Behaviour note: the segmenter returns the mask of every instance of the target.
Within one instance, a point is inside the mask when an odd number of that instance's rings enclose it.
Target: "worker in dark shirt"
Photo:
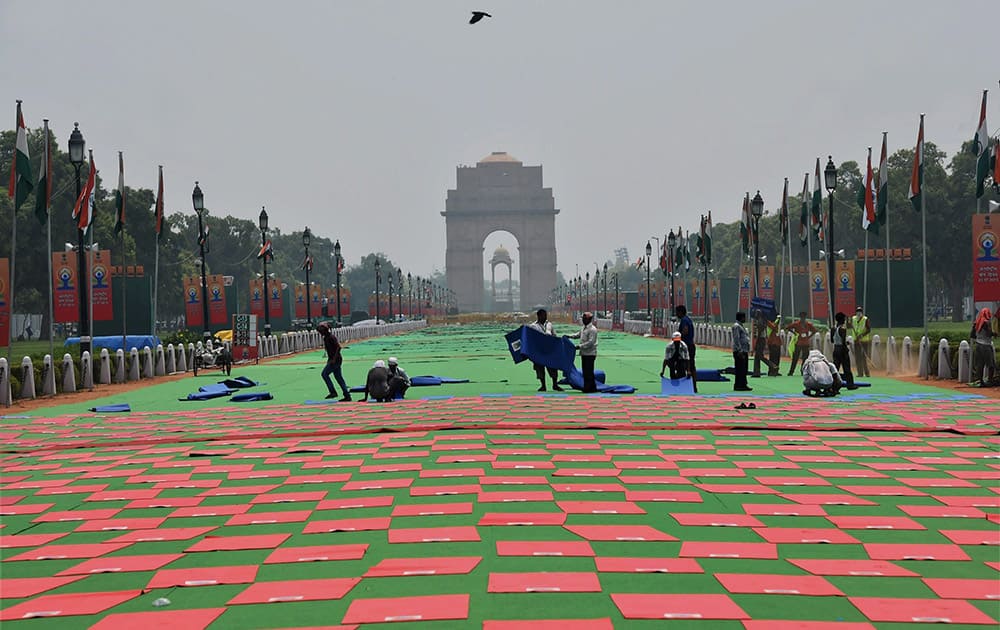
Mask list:
[[[330,378],[332,373],[343,392],[343,396],[339,401],[347,402],[352,400],[349,389],[345,382],[342,372],[342,353],[339,341],[326,323],[320,323],[317,327],[317,331],[322,335],[327,356],[327,362],[321,374],[329,392],[326,398],[331,399],[337,398],[337,392]]]

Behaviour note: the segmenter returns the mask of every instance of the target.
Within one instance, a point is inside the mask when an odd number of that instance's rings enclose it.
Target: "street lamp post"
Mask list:
[[[584,285],[585,295],[585,310],[590,312],[590,274],[588,270],[585,275]]]
[[[89,333],[88,309],[86,284],[90,279],[87,272],[87,260],[85,256],[85,232],[77,226],[78,243],[77,248],[77,268],[79,300],[79,332],[81,353],[91,351],[91,339]],[[69,139],[69,154],[70,160],[75,169],[76,187],[76,199],[79,200],[81,189],[81,170],[85,157],[85,140],[78,128],[78,123],[74,123],[74,128]]]
[[[341,247],[339,239],[335,242],[334,251],[336,271],[336,289],[337,311],[337,319],[338,327],[342,324],[341,313],[341,272],[342,268]]]
[[[602,280],[603,284],[603,310],[606,318],[607,317],[608,305],[607,296],[608,298],[607,290],[607,286],[608,270],[607,263],[604,263],[603,268]]]
[[[417,275],[416,281],[417,291],[417,295],[418,315],[423,319],[423,304],[422,295],[421,291],[423,286],[423,282],[421,278]]]
[[[751,202],[751,211],[753,223],[754,257],[755,266],[754,283],[754,298],[759,298],[759,264],[760,260],[759,251],[759,222],[763,212],[764,201],[760,195],[759,189]]]
[[[647,289],[647,316],[650,322],[652,322],[652,309],[650,273],[650,261],[652,253],[652,248],[651,244],[648,240],[645,249],[646,253]]]
[[[387,273],[388,285],[387,295],[388,297],[388,307],[389,305],[388,319],[389,323],[392,323],[394,320],[393,301],[393,288],[394,278],[390,268],[389,272]]]
[[[376,258],[374,265],[375,271],[376,288],[375,290],[376,298],[375,302],[376,308],[376,315],[375,322],[378,326],[380,318],[380,287],[381,277],[380,270],[381,266],[380,261]]]
[[[402,296],[403,281],[401,268],[397,268],[397,309],[401,318],[403,314],[402,304],[401,300]],[[407,312],[407,319],[409,319],[411,313]]]
[[[827,252],[828,260],[829,315],[831,327],[834,320],[835,302],[835,286],[834,282],[835,274],[834,231],[833,200],[833,194],[837,186],[837,168],[832,160],[832,156],[828,156],[828,161],[825,167],[824,173],[825,187],[828,193],[829,203],[828,219],[826,229],[828,244]]]
[[[305,252],[305,258],[304,265],[305,269],[306,299],[307,323],[311,328],[311,302],[312,296],[310,279],[311,261],[309,257],[309,246],[311,242],[311,232],[307,226],[303,232],[302,241]]]
[[[412,308],[413,300],[413,291],[412,276],[409,271],[407,274],[408,300],[408,308],[407,313],[409,318],[413,319],[413,312]]]
[[[670,304],[672,316],[676,317],[675,290],[675,279],[676,271],[674,259],[674,250],[676,246],[677,238],[672,229],[668,235],[667,241],[669,253],[668,267],[670,270]]]
[[[265,337],[270,337],[271,333],[270,314],[269,302],[270,302],[269,281],[267,269],[267,262],[271,254],[269,249],[265,249],[262,256],[263,272],[264,308],[264,333]],[[262,250],[267,244],[268,218],[265,207],[263,205],[259,217],[259,227],[261,235]]]
[[[618,276],[618,272],[615,272],[613,278],[614,282],[615,296],[615,314],[613,318],[617,317],[619,310],[619,291]]]
[[[201,296],[203,316],[203,337],[206,342],[210,339],[211,335],[209,328],[209,311],[207,298],[206,259],[205,245],[206,241],[206,235],[203,224],[204,199],[203,194],[197,181],[192,194],[192,202],[198,218],[198,240],[201,264]]]

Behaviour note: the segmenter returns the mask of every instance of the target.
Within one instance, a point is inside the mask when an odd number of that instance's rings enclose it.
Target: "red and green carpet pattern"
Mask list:
[[[943,622],[953,628],[995,627],[1000,617],[1000,415],[990,399],[929,394],[819,400],[787,395],[755,396],[756,410],[733,409],[748,397],[563,396],[493,395],[483,386],[478,395],[433,396],[387,405],[216,404],[111,416],[63,412],[4,419],[0,467],[0,623],[9,628],[252,628],[361,627],[529,629],[653,628],[668,620],[674,628],[851,630],[908,628]]]

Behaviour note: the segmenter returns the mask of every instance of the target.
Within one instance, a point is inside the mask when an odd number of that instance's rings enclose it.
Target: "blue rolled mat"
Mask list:
[[[231,389],[236,389],[254,387],[261,384],[245,376],[238,376],[234,378],[228,378],[223,381],[221,381],[217,384],[223,385]]]
[[[197,401],[208,400],[228,396],[231,392],[227,391],[199,392],[188,394],[186,398],[180,398],[179,401]]]
[[[216,393],[220,392],[224,395],[232,394],[234,390],[221,383],[216,383],[218,384],[213,384],[201,386],[198,391],[202,393]]]
[[[336,400],[338,399],[333,399],[313,400],[310,399],[303,402],[303,404],[308,405],[321,405],[334,404],[340,401]]]
[[[678,379],[672,379],[661,377],[661,395],[694,395],[694,381],[689,377]]]
[[[605,371],[595,369],[595,380],[599,383],[606,383],[606,375]],[[562,379],[557,384],[563,385],[570,384],[569,379],[564,375]]]
[[[469,379],[465,379],[448,377],[439,376],[434,378],[439,378],[442,384],[454,384],[469,383],[470,381]]]
[[[117,404],[113,404],[101,406],[93,407],[89,409],[91,412],[102,413],[129,412],[131,411],[129,403],[119,403]]]
[[[363,393],[365,390],[365,386],[357,386],[355,387],[351,387],[349,391],[352,393]]]
[[[635,387],[628,385],[608,385],[597,381],[596,388],[597,393],[612,393],[619,394],[635,392]],[[583,376],[581,372],[575,368],[567,374],[567,383],[573,388],[579,390],[583,390]]]
[[[246,392],[238,394],[232,396],[230,400],[233,402],[244,402],[257,401],[272,400],[273,396],[268,392]]]
[[[415,376],[410,379],[411,385],[415,387],[422,386],[437,386],[441,385],[443,381],[440,377],[432,376]]]
[[[722,374],[720,369],[696,369],[697,377],[698,382],[728,382],[731,380]]]

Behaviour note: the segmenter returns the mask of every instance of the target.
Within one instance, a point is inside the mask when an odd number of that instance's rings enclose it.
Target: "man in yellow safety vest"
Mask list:
[[[851,319],[851,330],[854,340],[854,350],[858,376],[863,377],[868,377],[870,376],[868,363],[871,351],[871,331],[870,320],[864,313],[862,306],[857,306],[856,313]]]

